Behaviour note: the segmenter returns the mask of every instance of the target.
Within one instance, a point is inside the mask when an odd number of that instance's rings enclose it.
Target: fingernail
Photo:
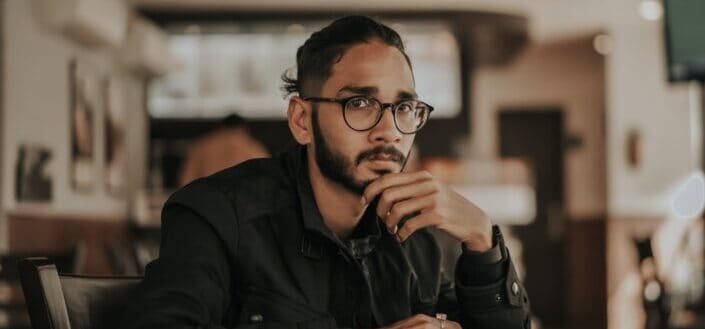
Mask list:
[[[363,206],[367,204],[367,201],[365,197],[364,196],[360,199],[362,199],[362,204]]]

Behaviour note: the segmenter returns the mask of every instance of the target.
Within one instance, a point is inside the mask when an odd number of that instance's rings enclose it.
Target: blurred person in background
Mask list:
[[[198,178],[207,176],[250,159],[269,157],[269,152],[260,142],[251,136],[247,128],[247,120],[236,114],[231,114],[223,119],[221,123],[211,132],[201,137],[190,146],[185,157],[184,163],[179,176],[179,186],[183,186]]]
[[[529,299],[515,272],[501,233],[482,210],[425,171],[403,172],[416,134],[426,122],[434,108],[417,98],[411,64],[399,35],[392,29],[365,16],[349,16],[337,20],[311,36],[297,51],[297,77],[284,77],[286,91],[296,94],[289,98],[288,125],[299,145],[273,158],[252,160],[193,182],[172,195],[163,208],[161,257],[147,266],[145,277],[124,319],[126,328],[444,328],[529,328]],[[428,230],[432,228],[440,230],[460,242],[461,255],[455,267],[455,281],[442,271],[443,256],[437,242]]]

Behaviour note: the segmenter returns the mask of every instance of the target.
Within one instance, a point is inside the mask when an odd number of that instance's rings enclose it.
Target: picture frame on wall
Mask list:
[[[104,112],[104,126],[105,142],[103,155],[105,167],[104,170],[104,179],[106,191],[111,195],[118,197],[124,197],[125,193],[127,173],[126,151],[125,138],[125,111],[122,101],[122,92],[118,79],[112,75],[106,75],[101,82],[101,93]]]
[[[51,168],[53,160],[52,152],[48,147],[40,145],[21,144],[18,149],[17,158],[15,166],[15,199],[19,202],[51,202],[53,198],[53,177]]]
[[[95,137],[94,121],[97,108],[95,79],[91,75],[90,66],[73,58],[69,64],[69,87],[70,109],[70,149],[71,162],[69,168],[70,183],[73,189],[80,192],[90,192],[94,189],[95,173],[94,141]]]

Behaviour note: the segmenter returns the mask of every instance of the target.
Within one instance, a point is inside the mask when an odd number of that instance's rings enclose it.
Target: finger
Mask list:
[[[409,328],[424,328],[428,325],[433,324],[433,321],[439,321],[436,319],[431,317],[424,314],[417,314],[417,315],[409,319],[409,321],[405,323],[405,324],[401,326],[402,329]]]
[[[406,241],[413,233],[423,228],[430,227],[434,227],[440,225],[442,221],[441,217],[437,215],[434,212],[430,211],[428,212],[424,212],[417,216],[405,222],[403,226],[398,229],[397,236],[397,240],[400,242]]]
[[[418,314],[413,316],[399,321],[385,328],[392,329],[398,329],[403,328],[407,326],[413,325],[417,323],[421,323],[427,320],[426,318],[431,318],[423,314]]]
[[[422,321],[424,322],[419,322],[404,326],[399,329],[439,329],[440,327],[440,323],[438,319],[432,318],[430,319]]]
[[[439,329],[441,325],[440,320],[433,318],[428,322],[418,323],[403,327],[398,329],[411,329],[428,328]],[[450,320],[446,320],[445,327],[447,329],[462,329],[462,326],[458,323]]]
[[[431,328],[436,329],[440,328],[441,324],[440,320],[436,318],[428,316],[425,316],[419,320],[415,322],[406,322],[407,324],[398,329],[404,329],[411,328],[415,329],[422,328]],[[450,329],[462,329],[462,326],[457,322],[449,320],[446,320],[445,324],[445,328]]]
[[[417,197],[425,196],[438,191],[438,187],[434,180],[430,179],[418,181],[408,184],[399,186],[395,186],[388,188],[382,192],[381,196],[377,205],[377,215],[381,218],[386,219],[389,215],[394,205],[399,202],[405,200]]]
[[[387,217],[382,219],[390,232],[397,229],[398,225],[401,220],[406,217],[423,211],[428,210],[434,207],[436,203],[436,197],[433,193],[425,196],[411,198],[394,204],[389,212]]]
[[[445,327],[451,329],[462,329],[462,327],[458,322],[447,320],[446,325]]]
[[[376,197],[383,191],[392,186],[405,185],[420,180],[432,179],[432,177],[428,172],[424,171],[412,173],[398,173],[385,175],[375,180],[367,186],[363,194],[367,203],[371,202]]]

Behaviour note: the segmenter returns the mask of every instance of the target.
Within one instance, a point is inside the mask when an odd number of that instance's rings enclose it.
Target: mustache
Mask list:
[[[356,165],[359,165],[362,161],[369,160],[373,160],[381,156],[389,157],[389,160],[397,162],[401,164],[405,163],[406,157],[403,153],[392,146],[385,146],[381,145],[372,149],[364,151],[359,154],[356,159]]]

